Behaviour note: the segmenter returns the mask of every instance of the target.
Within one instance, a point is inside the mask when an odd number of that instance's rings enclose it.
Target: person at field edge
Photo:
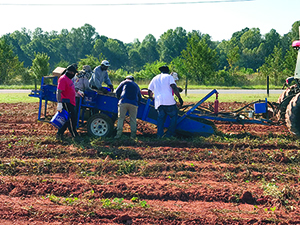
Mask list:
[[[123,124],[127,111],[130,117],[130,120],[131,138],[134,139],[136,138],[136,121],[138,106],[141,100],[141,94],[139,86],[134,82],[134,77],[132,76],[127,76],[124,81],[121,82],[117,88],[116,91],[117,98],[119,99],[118,106],[118,114],[117,133],[115,137],[116,138],[120,138],[122,134],[123,130]]]
[[[158,69],[162,72],[155,76],[151,81],[148,87],[148,93],[150,98],[153,99],[153,93],[154,95],[154,106],[158,113],[157,122],[157,137],[161,139],[164,135],[164,125],[167,115],[170,117],[170,124],[166,133],[164,137],[170,137],[175,135],[175,132],[177,123],[177,119],[178,109],[176,105],[176,102],[172,94],[172,90],[177,97],[180,103],[181,108],[183,104],[183,101],[178,90],[173,76],[170,76],[168,66],[162,66]]]
[[[109,78],[107,71],[107,70],[110,65],[108,61],[107,60],[103,60],[100,65],[95,68],[91,77],[89,81],[89,85],[91,89],[96,89],[102,91],[103,93],[107,93],[108,92],[102,85],[103,82],[107,84],[111,91],[112,93],[114,90],[114,89],[110,79]]]
[[[72,80],[75,75],[77,72],[76,67],[73,66],[75,65],[69,65],[66,70],[64,74],[58,79],[57,93],[56,94],[58,104],[57,105],[57,111],[62,111],[62,109],[65,109],[69,114],[70,119],[59,129],[56,135],[56,139],[61,140],[63,140],[63,135],[66,129],[68,128],[71,134],[75,139],[79,139],[79,135],[76,129],[77,121],[76,113],[75,109],[76,105],[75,96],[75,89],[74,84]]]

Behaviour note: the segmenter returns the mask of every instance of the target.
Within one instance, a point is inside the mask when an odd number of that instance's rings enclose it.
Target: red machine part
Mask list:
[[[218,94],[217,92],[216,94],[216,98],[214,104],[214,114],[218,114],[219,108]]]
[[[295,48],[300,48],[300,40],[296,40],[298,41],[295,41],[292,43],[292,47]]]

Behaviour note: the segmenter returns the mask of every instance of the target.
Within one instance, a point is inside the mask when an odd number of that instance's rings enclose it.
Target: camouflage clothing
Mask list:
[[[80,97],[80,95],[76,92],[79,90],[83,92],[88,89],[89,89],[89,80],[92,74],[92,71],[90,70],[85,70],[85,66],[83,71],[82,69],[73,79],[73,82],[75,87],[76,93],[76,97]]]

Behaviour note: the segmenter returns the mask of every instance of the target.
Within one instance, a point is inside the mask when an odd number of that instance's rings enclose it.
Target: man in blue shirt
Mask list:
[[[128,111],[130,118],[131,138],[135,139],[136,137],[136,120],[138,107],[139,103],[141,100],[141,94],[139,86],[134,82],[134,77],[132,76],[127,76],[124,81],[121,82],[117,88],[116,91],[117,98],[119,99],[118,106],[118,116],[117,133],[115,137],[116,138],[120,138],[122,134],[123,130],[123,125],[126,114]]]

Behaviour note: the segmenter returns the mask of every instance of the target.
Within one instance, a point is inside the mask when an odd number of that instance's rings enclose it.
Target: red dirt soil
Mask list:
[[[0,103],[0,224],[135,224],[273,224],[300,224],[299,193],[299,170],[294,164],[288,165],[289,159],[281,151],[289,151],[298,152],[298,142],[294,139],[285,126],[243,125],[215,123],[220,133],[247,136],[236,143],[223,141],[210,143],[208,139],[198,140],[184,139],[155,141],[156,127],[138,120],[138,141],[132,142],[125,139],[115,141],[109,138],[97,140],[89,139],[84,128],[78,130],[85,139],[84,144],[74,142],[66,131],[67,141],[62,142],[55,140],[56,129],[49,124],[37,121],[38,103],[26,103],[10,104]],[[275,191],[285,186],[285,182],[274,181],[279,188],[272,190],[274,194],[267,195],[261,177],[269,184],[283,173],[271,169],[286,167],[295,172],[284,177],[289,183],[289,194],[295,196],[289,198],[289,204],[283,204],[281,195]],[[284,136],[293,140],[286,143],[267,142],[263,143],[258,142],[260,135],[262,138]],[[224,110],[228,107],[235,108],[241,105],[236,103],[220,103],[220,111]],[[261,151],[266,158],[273,152],[277,154],[274,161],[270,162],[263,158],[259,158]],[[254,166],[262,162],[263,171],[249,171],[249,167]],[[252,160],[243,159],[241,151],[254,153]],[[105,207],[104,202],[112,203],[114,198],[123,202]],[[119,155],[125,153],[129,155],[119,158],[112,158],[112,154]],[[129,125],[125,124],[124,134],[129,136]],[[226,160],[226,156],[217,153],[229,153],[231,161]],[[132,169],[126,174],[122,169],[125,164],[127,170]],[[49,106],[49,113],[54,112],[54,107]],[[258,141],[255,147],[251,140]],[[153,137],[153,141],[142,137]],[[112,153],[104,154],[111,149]]]

